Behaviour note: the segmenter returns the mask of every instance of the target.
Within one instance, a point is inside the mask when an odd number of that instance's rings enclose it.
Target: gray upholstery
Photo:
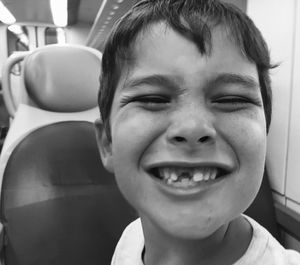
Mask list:
[[[136,213],[122,197],[115,183],[114,176],[109,174],[102,166],[98,153],[92,122],[71,121],[57,123],[43,127],[31,133],[14,149],[6,168],[3,179],[1,205],[1,221],[4,225],[5,240],[4,255],[6,265],[61,265],[65,264],[80,265],[109,265],[113,250],[122,231],[130,221],[136,218]]]

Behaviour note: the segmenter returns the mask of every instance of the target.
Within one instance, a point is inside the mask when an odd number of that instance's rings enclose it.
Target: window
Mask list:
[[[66,43],[65,35],[65,31],[61,28],[49,27],[45,29],[45,45],[61,43]]]
[[[24,51],[28,51],[29,49],[29,40],[27,27],[15,24],[8,27],[7,28],[7,38],[8,56],[9,56],[15,52]],[[11,73],[14,75],[19,76],[21,73],[21,63],[17,63],[12,69]]]

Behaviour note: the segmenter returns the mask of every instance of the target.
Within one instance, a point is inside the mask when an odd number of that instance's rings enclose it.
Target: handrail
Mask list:
[[[4,228],[2,223],[0,223],[0,258],[4,257],[3,256],[4,246]],[[0,259],[0,265],[2,265],[2,259]]]
[[[26,51],[27,52],[17,52],[12,54],[7,60],[3,67],[2,72],[2,87],[4,102],[8,112],[11,117],[14,118],[17,107],[14,102],[12,93],[11,88],[10,75],[12,67],[17,63],[23,60],[30,52]]]

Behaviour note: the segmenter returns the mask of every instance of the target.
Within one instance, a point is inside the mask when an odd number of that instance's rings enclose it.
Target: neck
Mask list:
[[[162,264],[167,265],[171,264],[174,265],[185,264],[194,265],[198,264],[209,265],[221,264],[226,265],[232,264],[240,258],[246,251],[250,243],[252,236],[252,228],[244,218],[240,217],[227,224],[224,225],[207,238],[201,239],[195,239],[179,238],[173,237],[161,231],[151,229],[151,233],[147,233],[147,225],[143,225],[145,236],[145,246],[144,265],[158,265]]]

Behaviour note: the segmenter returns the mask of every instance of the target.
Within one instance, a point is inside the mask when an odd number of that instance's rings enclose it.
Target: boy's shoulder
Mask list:
[[[241,257],[242,258],[233,265],[250,265],[254,264],[259,265],[300,265],[300,253],[294,250],[286,249],[263,227],[250,217],[243,215],[248,221],[251,225],[253,230],[253,234],[251,242],[245,254]]]
[[[142,254],[144,247],[144,237],[141,223],[141,219],[137,219],[131,223],[125,228],[117,245],[112,259],[111,265],[144,265],[142,259]]]
[[[243,215],[251,225],[253,229],[253,235],[249,246],[246,252],[234,265],[300,265],[300,255],[297,251],[285,249],[267,230],[250,217]],[[127,226],[122,235],[116,247],[111,265],[143,265],[142,258],[142,253],[144,249],[144,237],[140,218],[137,219]]]

